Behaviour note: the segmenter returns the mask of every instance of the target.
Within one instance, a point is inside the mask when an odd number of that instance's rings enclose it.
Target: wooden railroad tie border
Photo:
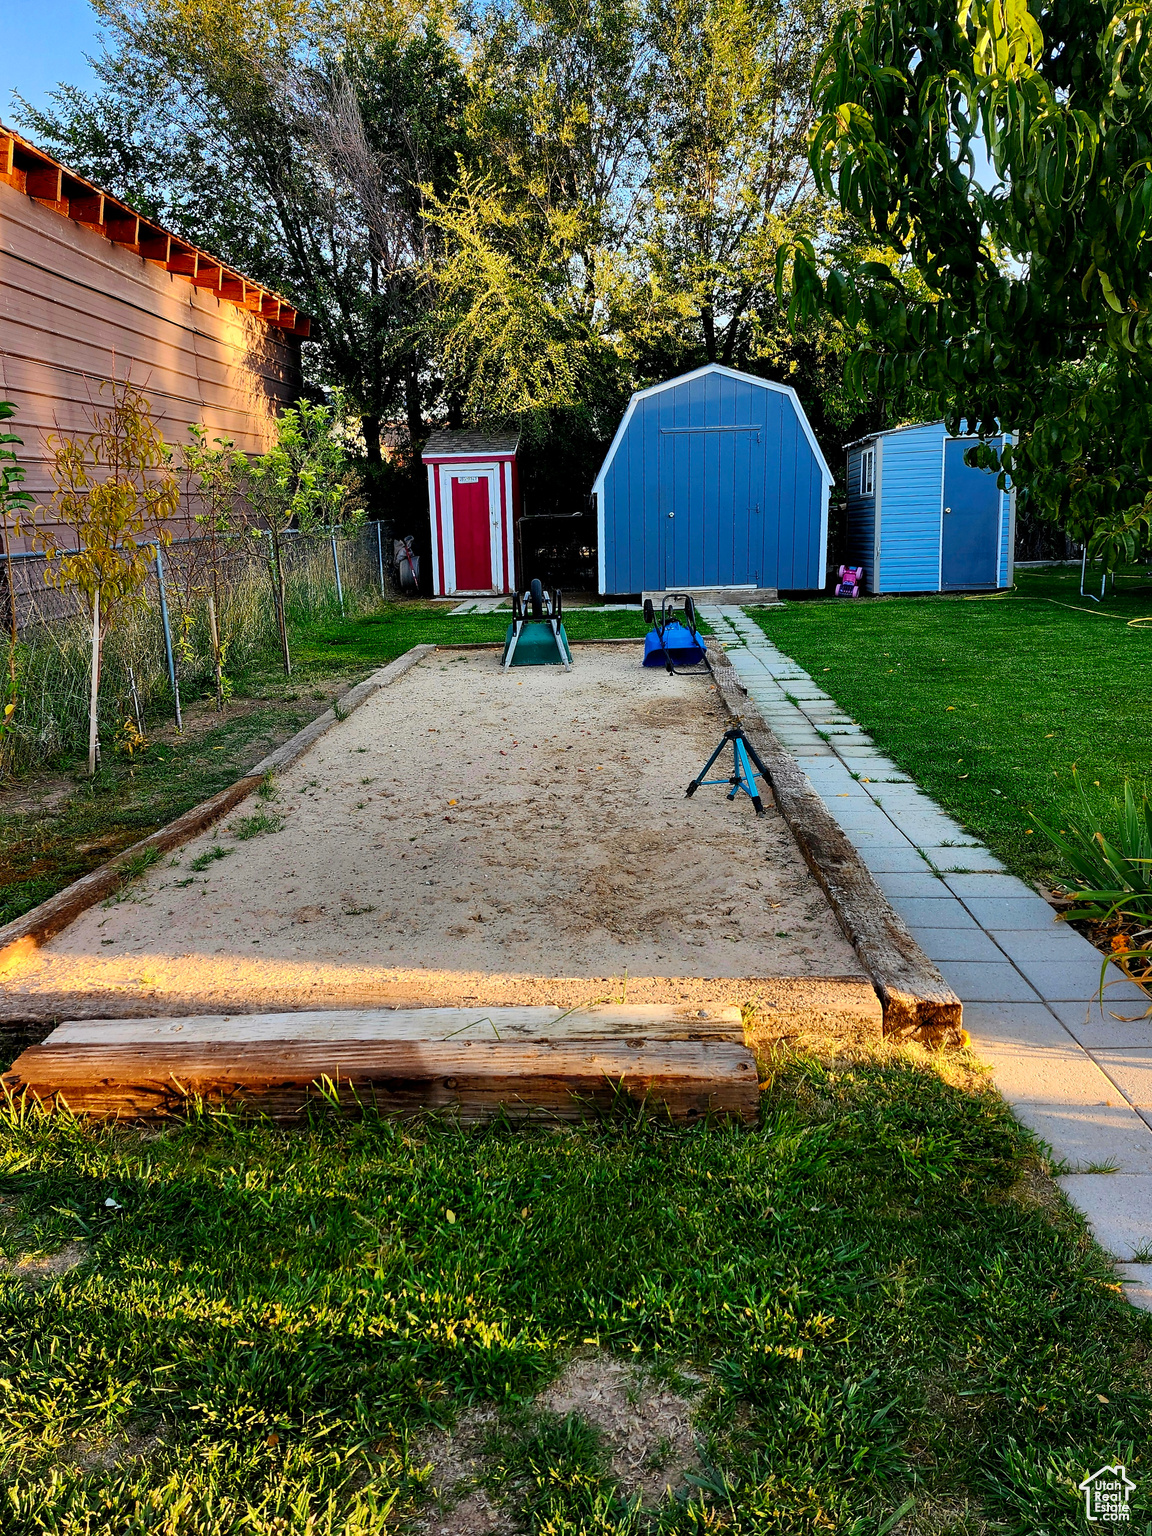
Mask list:
[[[843,930],[873,982],[884,1010],[884,1036],[917,1040],[934,1045],[952,1045],[964,1042],[961,1001],[918,945],[900,915],[895,911],[846,834],[810,785],[800,765],[769,728],[738,679],[731,662],[714,636],[708,638],[706,655],[719,692],[733,717],[740,721],[766,767],[776,803],[816,880],[822,887]]]
[[[178,1113],[192,1101],[248,1107],[276,1119],[291,1120],[327,1096],[345,1110],[373,1104],[382,1114],[413,1115],[431,1109],[448,1110],[469,1124],[503,1116],[574,1120],[627,1103],[651,1105],[679,1123],[691,1123],[716,1114],[752,1124],[760,1112],[756,1060],[746,1046],[732,1042],[563,1040],[557,1041],[297,1040],[244,1043],[47,1043],[27,1049],[1,1081],[11,1095],[101,1118],[154,1119]]]
[[[746,1043],[741,1011],[737,1005],[591,1003],[583,1006],[533,1005],[331,1008],[283,1012],[191,1014],[180,1016],[119,1015],[96,1019],[72,1017],[56,1027],[42,1044],[90,1046],[131,1044],[145,1046],[219,1044],[240,1048],[255,1044],[297,1041],[318,1045],[334,1041],[346,1044],[359,1040],[379,1043],[464,1041],[557,1042],[574,1039],[636,1044],[646,1041],[674,1041]]]

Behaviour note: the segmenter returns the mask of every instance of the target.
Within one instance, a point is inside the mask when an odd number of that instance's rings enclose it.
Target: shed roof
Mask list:
[[[718,375],[790,397],[805,437],[828,485],[834,484],[834,478],[810,425],[796,391],[791,387],[715,363],[711,363],[694,370],[648,387],[633,394],[593,485],[593,492],[602,496],[606,474],[624,438],[635,409],[637,402],[709,375]]]
[[[885,428],[879,428],[873,431],[844,444],[844,451],[848,451],[856,447],[875,442],[880,438],[894,435],[928,426],[939,426],[942,430],[946,427],[943,418],[927,422],[907,422],[895,427]]]
[[[940,418],[925,422],[911,422],[865,434],[843,445],[845,451],[885,438],[903,433],[928,427],[939,428],[943,436],[949,436],[945,419]],[[977,434],[962,431],[957,440],[971,438],[975,441]],[[1002,435],[998,430],[992,437],[998,437]],[[965,420],[961,427],[968,426]]]
[[[456,456],[505,455],[516,453],[520,434],[492,432],[470,429],[446,429],[433,432],[422,450],[422,459],[444,458]]]
[[[287,298],[249,278],[191,244],[66,167],[14,131],[0,124],[0,180],[37,202],[194,285],[208,291],[292,335],[308,337],[311,323]]]

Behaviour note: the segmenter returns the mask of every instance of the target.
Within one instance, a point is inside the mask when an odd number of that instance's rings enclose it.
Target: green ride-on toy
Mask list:
[[[545,592],[540,581],[534,578],[525,594],[514,593],[512,603],[513,619],[506,632],[502,663],[505,670],[512,666],[561,664],[568,671],[571,667],[571,653],[567,635],[562,622],[562,597],[558,588]]]

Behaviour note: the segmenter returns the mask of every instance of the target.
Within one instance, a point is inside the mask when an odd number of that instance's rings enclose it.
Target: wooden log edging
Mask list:
[[[733,1116],[747,1125],[755,1123],[760,1109],[756,1061],[743,1043],[645,1040],[453,1041],[306,1040],[224,1043],[44,1044],[27,1049],[1,1081],[12,1096],[103,1118],[150,1119],[181,1112],[194,1097],[216,1104],[244,1104],[274,1118],[292,1120],[321,1095],[317,1088],[325,1078],[344,1109],[372,1103],[383,1113],[410,1115],[433,1109],[451,1110],[467,1123],[489,1120],[499,1115],[582,1119],[593,1106],[606,1111],[625,1098],[663,1108],[675,1122],[688,1123],[712,1115]]]
[[[872,981],[883,1007],[885,1037],[919,1040],[936,1046],[963,1043],[962,1004],[931,960],[925,955],[840,826],[809,783],[801,767],[766,724],[717,639],[707,639],[707,659],[719,692],[730,713],[740,721],[766,767],[776,803],[816,880],[821,885],[844,932]]]
[[[415,646],[347,692],[339,702],[340,715],[332,708],[313,720],[236,782],[128,848],[13,921],[0,928],[0,973],[6,972],[70,924],[81,913],[120,890],[133,864],[152,850],[162,853],[182,845],[209,827],[255,791],[268,773],[280,771],[299,759],[322,734],[380,690],[395,681],[438,647],[428,644]]]

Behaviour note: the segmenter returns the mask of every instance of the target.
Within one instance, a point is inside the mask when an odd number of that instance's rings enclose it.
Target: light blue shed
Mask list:
[[[794,389],[714,364],[634,393],[594,484],[598,536],[599,590],[603,595],[709,588],[820,589],[825,583],[830,473]]]
[[[996,474],[968,466],[963,460],[976,437],[950,437],[942,421],[880,432],[847,445],[847,562],[864,568],[866,590],[875,593],[992,589],[1012,586],[1015,533],[1015,491],[998,489]],[[997,437],[989,441],[998,449],[1006,439]]]

